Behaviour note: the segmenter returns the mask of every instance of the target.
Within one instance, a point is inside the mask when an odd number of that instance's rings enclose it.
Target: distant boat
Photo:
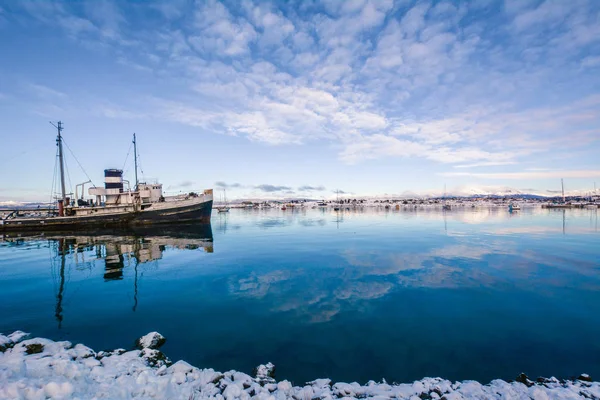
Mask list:
[[[517,211],[521,210],[520,206],[517,204],[512,203],[508,205],[509,212]]]
[[[339,204],[340,204],[339,201],[339,190],[337,190],[336,193],[336,204],[338,204],[334,207],[334,211],[339,211],[341,208]]]
[[[451,206],[446,202],[446,184],[444,187],[444,197],[443,199],[444,203],[442,209],[445,210],[451,210]]]
[[[223,196],[224,201],[224,205],[217,207],[218,213],[224,213],[229,212],[230,208],[231,207],[228,207],[226,196],[226,192],[224,188],[224,198]]]

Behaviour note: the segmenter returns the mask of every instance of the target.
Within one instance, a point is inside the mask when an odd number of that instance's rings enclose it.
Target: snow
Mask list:
[[[27,337],[29,336],[29,334],[21,331],[16,331],[11,334],[8,337],[12,342],[17,343],[23,340]]]
[[[592,378],[583,373],[578,380],[560,381],[555,378],[543,379],[533,382],[524,375],[517,377],[521,382],[506,382],[502,380],[495,380],[485,385],[475,381],[452,382],[439,378],[427,378],[407,384],[392,384],[370,381],[364,385],[357,383],[333,383],[328,379],[318,379],[301,386],[294,386],[287,379],[277,382],[274,378],[275,365],[268,363],[257,367],[255,378],[238,371],[217,372],[212,369],[199,369],[182,360],[172,364],[159,350],[150,347],[165,339],[159,333],[153,332],[137,340],[145,348],[128,351],[121,349],[98,353],[86,346],[65,341],[57,342],[42,338],[24,339],[28,336],[21,331],[10,335],[0,335],[0,342],[5,347],[0,352],[0,399],[92,399],[96,398],[125,399],[162,399],[166,398],[235,400],[297,400],[312,399],[331,400],[335,398],[424,399],[569,399],[600,398],[600,382],[587,382]]]

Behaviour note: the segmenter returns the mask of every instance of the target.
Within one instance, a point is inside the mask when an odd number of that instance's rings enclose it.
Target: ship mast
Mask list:
[[[135,175],[135,189],[133,190],[137,191],[138,189],[138,181],[137,154],[136,138],[136,134],[134,132],[133,137],[134,155]]]
[[[564,182],[562,178],[561,179],[562,192],[563,204],[565,201],[564,185]]]
[[[51,122],[50,122],[53,126],[57,128],[58,133],[56,141],[58,148],[58,154],[60,167],[61,189],[61,197],[64,205],[66,202],[66,194],[65,185],[64,166],[63,154],[62,139],[61,132],[63,129],[62,122],[58,121],[57,125],[55,125]]]

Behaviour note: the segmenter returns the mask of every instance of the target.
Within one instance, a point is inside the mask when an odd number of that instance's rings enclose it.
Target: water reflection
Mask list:
[[[382,378],[402,381],[440,375],[453,379],[512,378],[522,370],[533,375],[595,372],[600,349],[591,339],[600,336],[600,269],[596,210],[547,210],[523,208],[522,212],[511,214],[505,209],[380,209],[305,210],[234,210],[212,216],[216,246],[213,250],[212,231],[189,236],[179,230],[87,236],[47,236],[33,240],[10,238],[0,244],[0,316],[0,330],[27,329],[42,335],[82,341],[100,349],[123,346],[123,340],[156,329],[169,337],[168,354],[199,366],[250,371],[256,364],[270,360],[279,365],[282,378],[295,379],[297,383],[323,376],[346,381]],[[48,280],[48,247],[51,253],[53,282]]]
[[[252,270],[246,275],[237,274],[229,277],[229,292],[234,296],[262,301],[270,305],[272,311],[293,313],[295,318],[311,323],[328,322],[344,310],[364,308],[370,301],[407,289],[470,289],[540,291],[552,288],[583,288],[594,291],[600,291],[600,265],[595,261],[592,248],[585,252],[572,252],[571,242],[557,243],[554,235],[583,235],[597,232],[597,210],[559,210],[560,220],[546,218],[555,215],[555,210],[528,209],[521,213],[510,213],[506,210],[486,209],[439,210],[412,208],[405,210],[376,209],[366,215],[364,210],[345,209],[332,213],[334,219],[313,219],[308,215],[296,221],[289,219],[287,223],[307,227],[323,227],[333,221],[336,230],[340,230],[340,223],[346,221],[364,237],[354,245],[345,246],[329,258],[311,258],[317,265],[300,265],[271,269]],[[373,233],[373,239],[387,244],[374,246],[368,240],[369,233],[382,217],[394,225],[394,218],[441,221],[443,225],[444,238],[425,230],[416,232],[414,227],[409,225],[410,233],[400,232],[406,244],[395,242],[379,233]],[[380,216],[367,224],[362,224],[363,216]],[[594,222],[587,226],[581,222],[588,213]],[[423,236],[423,241],[408,237],[414,234]],[[370,247],[358,244],[370,243]]]
[[[229,213],[218,213],[213,219],[212,224],[215,225],[216,231],[221,234],[226,234],[230,230],[239,230],[241,227],[241,225],[237,223],[232,224],[229,220]]]
[[[66,268],[67,262],[77,270],[90,270],[99,263],[103,265],[104,272],[103,277],[105,282],[123,280],[124,268],[133,266],[134,272],[133,286],[134,290],[132,312],[136,311],[138,304],[138,282],[140,265],[163,259],[163,253],[169,249],[190,250],[202,250],[207,253],[213,253],[213,245],[212,226],[208,225],[181,226],[175,227],[166,226],[159,229],[142,229],[122,231],[115,230],[75,235],[53,234],[46,234],[42,236],[31,236],[23,235],[2,237],[0,244],[13,247],[28,247],[33,243],[38,243],[42,241],[47,244],[51,252],[50,262],[52,275],[55,279],[55,291],[56,301],[54,316],[58,324],[58,329],[62,328],[63,318],[63,303],[66,286]]]

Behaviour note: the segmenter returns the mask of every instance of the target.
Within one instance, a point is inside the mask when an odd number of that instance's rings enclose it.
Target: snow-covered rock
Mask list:
[[[274,375],[275,373],[275,366],[270,362],[265,365],[262,364],[255,368],[255,372],[256,380],[263,385],[275,383]]]
[[[18,343],[24,340],[30,336],[30,334],[22,331],[18,330],[7,336],[13,343]]]
[[[600,399],[600,384],[584,373],[576,380],[560,381],[555,378],[532,380],[523,375],[518,378],[526,383],[496,380],[484,385],[475,381],[452,382],[439,378],[427,378],[407,384],[392,384],[370,381],[364,385],[357,383],[333,383],[328,379],[318,379],[301,386],[294,386],[286,380],[276,382],[274,378],[274,365],[270,363],[257,367],[255,379],[241,372],[231,371],[222,373],[209,369],[199,369],[183,361],[179,361],[169,366],[153,364],[148,360],[148,354],[159,351],[145,346],[142,350],[126,351],[122,349],[97,353],[85,346],[78,344],[74,346],[68,341],[56,342],[41,338],[23,339],[23,335],[0,335],[0,343],[8,344],[4,352],[0,352],[0,399],[88,399],[97,398],[120,399],[164,399],[275,400],[347,399],[364,398],[391,399],[538,399],[558,398],[563,399]],[[36,352],[30,353],[27,348],[38,344]],[[19,341],[13,342],[11,337]]]
[[[5,351],[12,343],[12,342],[8,337],[1,334],[0,335],[0,352]]]
[[[27,338],[30,334],[20,331],[16,331],[7,336],[0,333],[0,352],[2,352]]]
[[[140,348],[143,349],[147,348],[152,349],[157,349],[164,344],[166,340],[160,333],[156,332],[152,332],[143,336],[136,341],[136,345]]]

